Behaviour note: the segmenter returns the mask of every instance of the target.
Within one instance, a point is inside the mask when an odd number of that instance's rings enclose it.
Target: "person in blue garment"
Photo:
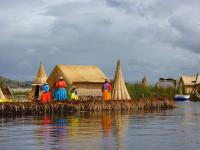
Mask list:
[[[56,101],[60,101],[67,100],[68,99],[66,87],[67,86],[65,81],[64,80],[62,76],[61,76],[57,82],[55,84],[55,89],[54,98]]]
[[[51,101],[51,96],[49,91],[49,87],[48,83],[44,83],[42,86],[42,92],[43,90],[41,97],[41,102],[43,103],[47,103]]]

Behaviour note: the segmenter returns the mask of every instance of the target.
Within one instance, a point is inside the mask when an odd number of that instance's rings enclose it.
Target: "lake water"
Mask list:
[[[176,109],[157,112],[145,112],[135,113],[131,112],[99,113],[98,112],[94,113],[81,112],[77,113],[71,113],[67,115],[55,116],[40,116],[36,117],[32,116],[7,118],[0,118],[0,149],[3,150],[41,150],[47,149],[68,150],[146,150],[200,150],[200,103],[188,102],[179,102]]]

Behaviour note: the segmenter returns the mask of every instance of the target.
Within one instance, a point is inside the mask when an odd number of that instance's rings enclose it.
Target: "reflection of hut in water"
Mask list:
[[[120,150],[124,150],[125,145],[124,145],[123,141],[125,133],[126,133],[126,129],[128,129],[128,114],[124,114],[121,112],[117,112],[119,113],[115,114],[114,119],[115,127],[114,125],[115,129],[114,127],[114,133],[113,133],[116,137],[116,143],[118,143],[118,147],[115,149]]]
[[[44,67],[42,63],[40,63],[40,65],[34,81],[32,85],[32,89],[30,94],[30,98],[32,99],[39,100],[42,92],[41,90],[41,86],[46,82],[47,78],[44,68]]]
[[[145,87],[149,86],[148,85],[148,81],[145,75],[142,80],[142,85]]]
[[[113,86],[112,95],[112,99],[115,100],[127,100],[131,99],[126,87],[123,77],[123,75],[121,69],[120,61],[118,60],[115,74]]]
[[[177,84],[177,80],[172,78],[159,78],[159,79],[156,84],[156,87],[159,88],[167,88],[171,87],[172,88],[176,88]]]

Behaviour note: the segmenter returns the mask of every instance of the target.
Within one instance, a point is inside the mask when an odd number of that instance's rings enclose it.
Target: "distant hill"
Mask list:
[[[7,77],[0,76],[0,86],[4,85],[8,86],[12,88],[20,88],[18,87],[23,88],[27,88],[31,87],[32,81],[19,81],[6,78]]]

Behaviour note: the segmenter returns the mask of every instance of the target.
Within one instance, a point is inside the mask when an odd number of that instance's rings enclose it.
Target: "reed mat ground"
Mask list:
[[[10,115],[33,115],[46,114],[50,114],[67,113],[73,111],[132,111],[153,110],[170,109],[175,107],[175,102],[172,100],[161,98],[159,99],[149,99],[127,100],[121,100],[105,101],[99,100],[77,101],[72,101],[72,100],[60,102],[54,102],[43,104],[44,103],[34,102],[12,102],[0,103],[0,114],[1,116]]]

